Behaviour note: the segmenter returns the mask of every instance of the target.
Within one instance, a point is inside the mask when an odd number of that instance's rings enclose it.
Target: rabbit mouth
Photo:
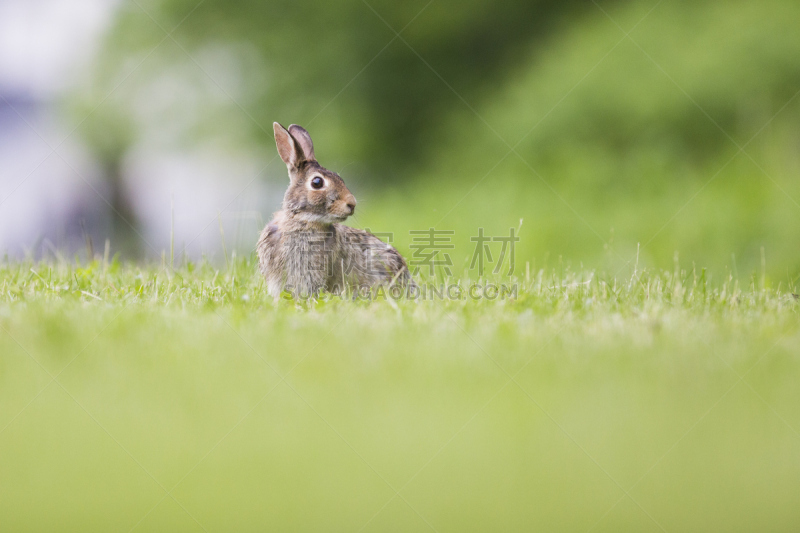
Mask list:
[[[349,215],[325,214],[321,214],[306,212],[299,212],[294,215],[294,218],[304,221],[314,223],[330,224],[332,223],[345,221]]]

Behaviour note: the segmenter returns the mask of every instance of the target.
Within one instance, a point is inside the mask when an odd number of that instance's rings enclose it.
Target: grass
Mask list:
[[[6,263],[0,270],[0,530],[60,531],[417,531],[789,531],[800,521],[800,321],[796,287],[772,287],[766,277],[716,279],[701,271],[638,272],[620,281],[598,272],[532,272],[519,278],[516,299],[354,302],[331,297],[312,302],[271,301],[251,259],[237,259],[221,271],[206,263],[170,268],[109,263]]]

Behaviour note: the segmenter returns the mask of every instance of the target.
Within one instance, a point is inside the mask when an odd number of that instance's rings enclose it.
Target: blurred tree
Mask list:
[[[235,100],[252,119],[245,123],[258,143],[272,144],[271,123],[276,120],[307,125],[314,121],[324,146],[334,148],[374,169],[397,176],[415,160],[425,143],[435,142],[428,133],[455,106],[463,105],[454,92],[470,100],[494,89],[504,74],[530,47],[558,27],[565,14],[581,2],[549,0],[512,0],[501,5],[489,0],[415,0],[407,3],[382,0],[295,1],[287,0],[131,0],[124,5],[96,71],[98,85],[111,90],[140,57],[150,62],[185,63],[193,63],[211,73],[200,57],[210,47],[226,48],[233,63],[248,58],[238,81],[243,85]],[[223,87],[230,82],[224,75],[211,77]],[[135,108],[125,110],[124,97],[117,108],[122,112],[135,113]],[[150,57],[145,56],[161,42],[160,50]],[[143,133],[138,131],[129,136],[132,142]],[[104,119],[89,127],[102,128]],[[165,44],[166,32],[173,32]]]
[[[89,118],[85,119],[92,126],[82,129],[84,138],[92,150],[107,185],[107,189],[103,197],[110,210],[109,217],[110,226],[107,236],[116,248],[124,250],[135,257],[141,254],[143,244],[137,234],[138,218],[124,183],[122,167],[126,153],[133,143],[134,130],[127,116],[118,112],[113,108],[109,108],[100,113],[95,113],[88,107],[90,101],[78,101],[76,111]]]

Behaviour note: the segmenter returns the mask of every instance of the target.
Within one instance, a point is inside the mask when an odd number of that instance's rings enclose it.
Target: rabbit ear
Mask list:
[[[289,169],[296,168],[304,161],[304,155],[302,150],[294,138],[281,124],[274,122],[273,126],[276,144],[280,156]]]
[[[313,143],[310,135],[307,130],[297,125],[291,124],[288,130],[297,142],[303,153],[306,161],[315,161]]]

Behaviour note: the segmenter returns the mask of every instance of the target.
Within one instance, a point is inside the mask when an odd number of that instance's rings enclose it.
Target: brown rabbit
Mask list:
[[[281,208],[262,232],[257,245],[260,269],[266,278],[270,294],[277,299],[285,289],[296,297],[315,296],[324,290],[333,293],[340,293],[348,287],[359,289],[381,285],[407,286],[410,275],[403,257],[392,247],[368,232],[338,224],[354,213],[356,200],[339,175],[322,167],[315,159],[313,144],[309,133],[301,126],[291,125],[288,130],[276,122],[273,126],[278,153],[287,166],[290,180]]]

